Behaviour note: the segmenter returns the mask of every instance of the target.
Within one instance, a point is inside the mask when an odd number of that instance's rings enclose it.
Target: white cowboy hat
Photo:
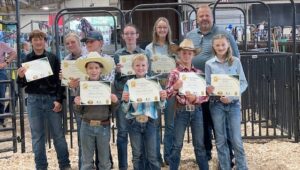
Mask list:
[[[195,52],[195,56],[199,54],[201,51],[201,49],[199,48],[195,48],[192,40],[190,39],[184,39],[180,44],[179,46],[175,44],[170,45],[170,50],[175,53],[183,49],[186,50],[190,50]]]
[[[114,67],[114,61],[111,59],[107,57],[103,57],[97,52],[89,52],[86,58],[80,58],[76,60],[76,65],[81,72],[86,73],[86,64],[90,62],[96,62],[102,64],[103,67],[102,70],[101,74],[109,74],[112,70]]]

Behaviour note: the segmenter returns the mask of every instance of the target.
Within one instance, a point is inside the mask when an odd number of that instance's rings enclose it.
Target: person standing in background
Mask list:
[[[15,50],[7,45],[6,43],[2,42],[0,42],[0,80],[7,80],[7,74],[6,69],[9,64],[15,59],[17,58],[17,54]],[[5,98],[6,88],[6,83],[0,83],[0,98]],[[4,100],[3,102],[0,102],[0,115],[4,114],[5,104]],[[0,117],[0,126],[6,127],[6,125],[4,123],[4,117]]]

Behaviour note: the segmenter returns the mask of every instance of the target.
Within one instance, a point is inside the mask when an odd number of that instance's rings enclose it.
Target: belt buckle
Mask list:
[[[136,116],[136,121],[140,123],[146,123],[148,120],[148,116],[144,115],[140,115]]]
[[[193,112],[191,111],[195,111],[195,105],[187,105],[185,106],[186,110],[186,111]]]
[[[101,125],[101,121],[99,120],[90,120],[90,126],[100,126]]]

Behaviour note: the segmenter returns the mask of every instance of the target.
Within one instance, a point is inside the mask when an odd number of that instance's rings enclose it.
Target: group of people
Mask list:
[[[113,163],[110,145],[110,119],[113,113],[116,119],[117,129],[117,140],[118,162],[119,169],[128,169],[128,135],[132,150],[132,168],[137,170],[146,169],[160,170],[162,166],[168,166],[172,170],[179,169],[185,131],[187,127],[191,126],[192,137],[196,161],[201,170],[209,169],[208,163],[211,158],[212,140],[212,128],[215,137],[220,169],[225,170],[230,170],[234,152],[235,164],[238,169],[247,170],[247,164],[241,136],[240,125],[241,118],[239,97],[229,96],[212,96],[214,88],[211,84],[211,74],[233,74],[239,76],[241,93],[247,89],[247,83],[239,57],[238,49],[233,37],[224,30],[214,25],[212,12],[209,6],[201,5],[197,12],[197,22],[199,27],[188,33],[186,38],[181,42],[179,46],[173,43],[170,25],[167,19],[163,17],[158,18],[153,27],[153,40],[143,51],[136,43],[140,33],[134,24],[127,24],[122,31],[121,36],[125,43],[124,47],[116,51],[113,57],[103,54],[102,50],[103,42],[103,36],[98,31],[91,31],[82,40],[73,32],[65,36],[65,45],[70,53],[64,60],[76,60],[76,66],[89,77],[88,81],[110,81],[112,85],[111,100],[112,105],[81,105],[80,90],[80,80],[75,78],[68,83],[69,90],[71,97],[72,110],[75,114],[77,123],[79,152],[79,169],[84,170],[98,169],[105,170],[111,169]],[[33,51],[26,55],[23,62],[47,57],[54,75],[27,83],[25,75],[26,67],[19,67],[17,83],[25,88],[25,92],[28,93],[27,106],[32,137],[32,143],[35,159],[36,169],[46,170],[48,166],[45,147],[45,128],[44,119],[48,120],[59,164],[60,169],[65,170],[71,169],[67,145],[63,132],[61,121],[62,102],[64,95],[64,89],[61,85],[61,78],[60,61],[56,56],[45,50],[46,34],[38,30],[33,30],[29,36]],[[151,78],[151,76],[158,76],[161,88],[159,95],[161,99],[157,102],[135,103],[130,101],[129,82],[135,79],[146,78]],[[194,72],[198,74],[204,74],[207,84],[205,96],[197,96],[188,92],[184,94],[178,93],[184,82],[178,77],[181,72]],[[167,74],[155,75],[151,70],[151,63],[155,55],[164,55],[172,57],[176,60],[176,68]],[[123,67],[120,61],[121,55],[132,55],[132,68],[135,74],[126,77],[120,73]],[[163,113],[165,125],[163,155],[160,150],[160,120]],[[86,50],[80,47],[80,41],[85,44]]]

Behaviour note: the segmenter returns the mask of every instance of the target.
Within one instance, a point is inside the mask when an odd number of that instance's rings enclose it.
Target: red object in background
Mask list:
[[[48,18],[48,25],[51,26],[54,24],[55,20],[56,14],[50,14]],[[58,25],[61,26],[63,25],[63,17],[61,17],[58,22]]]

